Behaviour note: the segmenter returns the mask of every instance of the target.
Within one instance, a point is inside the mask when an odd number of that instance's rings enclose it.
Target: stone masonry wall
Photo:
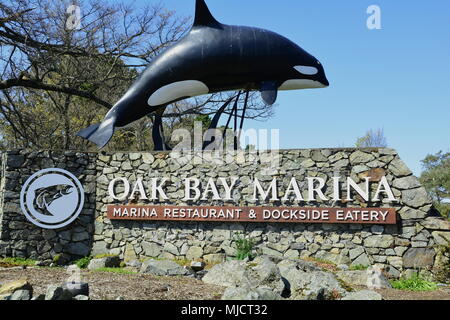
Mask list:
[[[0,256],[29,258],[42,261],[57,259],[62,263],[67,262],[76,257],[89,255],[92,245],[94,229],[96,174],[95,166],[97,154],[93,154],[70,152],[48,152],[10,151],[2,154],[2,162],[0,194]],[[84,187],[86,201],[82,212],[77,220],[68,227],[57,230],[47,230],[39,228],[30,223],[21,212],[20,203],[20,194],[22,186],[30,176],[40,170],[49,168],[61,168],[73,173],[80,181]]]
[[[235,157],[227,163],[206,153],[202,154],[182,155],[174,153],[129,153],[99,154],[31,152],[9,152],[3,155],[2,201],[3,209],[0,213],[0,255],[28,257],[38,259],[50,259],[59,254],[67,260],[90,254],[115,254],[126,260],[152,258],[183,259],[201,259],[214,263],[236,255],[234,236],[238,232],[255,239],[258,253],[295,258],[313,257],[341,264],[364,265],[379,265],[396,278],[409,269],[429,269],[448,263],[448,257],[441,253],[440,246],[447,245],[450,238],[450,227],[448,221],[434,217],[431,199],[393,149],[323,149],[318,150],[285,150],[276,155],[281,166],[273,168],[269,164],[275,157],[251,152]],[[123,177],[132,182],[141,177],[146,185],[153,178],[168,178],[166,192],[170,201],[140,202],[136,204],[215,206],[236,205],[240,206],[365,207],[388,207],[397,209],[398,225],[303,224],[291,223],[230,223],[113,221],[106,218],[106,205],[111,204],[128,204],[108,197],[108,185],[111,180]],[[27,178],[36,171],[50,167],[60,167],[70,171],[80,178],[87,194],[85,208],[76,223],[63,230],[47,231],[36,228],[26,221],[20,211],[19,200],[20,188]],[[373,192],[381,176],[386,176],[399,202],[364,203],[358,195],[352,202],[296,202],[294,198],[285,202],[263,201],[250,201],[253,190],[252,181],[257,177],[266,187],[274,177],[278,178],[280,190],[286,189],[293,176],[298,181],[301,189],[305,189],[306,177],[323,177],[326,181],[325,195],[330,197],[332,190],[332,178],[336,176],[350,177],[360,184],[367,177],[371,177]],[[230,202],[203,200],[184,202],[181,185],[185,178],[199,178],[204,185],[211,178],[226,178],[239,177]],[[116,193],[124,191],[118,186]]]

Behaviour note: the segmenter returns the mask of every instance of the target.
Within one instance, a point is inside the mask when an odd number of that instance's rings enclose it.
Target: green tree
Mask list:
[[[450,210],[450,153],[444,153],[441,151],[434,155],[429,155],[421,162],[424,170],[420,178],[421,183],[427,190],[434,201],[436,208],[440,211],[442,215],[448,217]]]
[[[200,115],[195,118],[195,122],[201,122],[204,129],[205,127],[207,130],[210,126],[212,121],[210,117],[207,115]]]

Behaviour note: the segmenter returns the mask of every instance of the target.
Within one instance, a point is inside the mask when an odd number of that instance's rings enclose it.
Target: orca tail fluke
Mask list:
[[[89,127],[78,132],[77,135],[94,143],[101,149],[106,146],[111,139],[114,133],[115,129],[114,125],[112,121],[108,121],[103,123],[93,125]]]

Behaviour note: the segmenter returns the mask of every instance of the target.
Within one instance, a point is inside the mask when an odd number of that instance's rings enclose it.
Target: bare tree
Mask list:
[[[114,72],[114,68],[123,62],[125,68],[143,68],[164,48],[179,40],[186,29],[188,20],[175,17],[174,13],[166,10],[159,5],[147,7],[137,10],[123,4],[113,4],[100,0],[80,1],[79,5],[83,10],[80,30],[71,30],[66,27],[68,16],[67,9],[71,3],[67,1],[33,0],[17,0],[9,6],[0,4],[0,43],[2,47],[0,58],[3,68],[0,90],[20,87],[65,93],[89,99],[107,108],[111,108],[111,102],[101,96],[100,92],[105,82],[115,85],[114,80],[130,82],[133,78],[124,78]],[[67,77],[61,69],[60,61],[61,57],[69,57],[72,64],[78,77]],[[111,67],[103,69],[96,79],[87,78],[85,71],[102,62],[108,63]],[[89,88],[80,85],[89,82]],[[79,58],[84,58],[81,64]]]
[[[386,137],[385,137],[383,129],[379,129],[375,131],[371,129],[366,134],[366,135],[358,139],[356,143],[356,147],[361,148],[384,148],[388,146]]]
[[[74,137],[78,130],[100,120],[116,101],[123,95],[134,80],[162,50],[178,41],[187,31],[190,25],[190,18],[182,18],[158,4],[137,8],[129,4],[100,0],[59,1],[49,0],[15,0],[0,3],[0,134],[3,138],[5,147],[52,147],[84,149],[89,146],[86,142]],[[212,115],[222,103],[228,99],[228,94],[216,94],[173,104],[164,115],[166,125],[170,126],[181,121],[186,117],[194,117],[201,114]],[[110,148],[114,149],[125,148],[145,149],[152,148],[149,143],[152,121],[150,117],[132,125],[115,138]],[[272,109],[263,105],[253,95],[247,113],[248,118],[262,120],[272,115]],[[68,9],[73,3],[81,9],[79,29],[67,27],[72,14]]]

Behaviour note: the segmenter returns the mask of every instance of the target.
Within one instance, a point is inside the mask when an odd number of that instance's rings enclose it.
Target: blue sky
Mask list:
[[[206,0],[214,16],[223,23],[254,26],[269,29],[286,36],[317,57],[324,65],[331,86],[327,89],[284,92],[279,94],[275,116],[266,122],[248,121],[245,126],[253,128],[281,129],[281,148],[306,148],[353,147],[357,137],[363,136],[370,129],[383,128],[390,147],[397,149],[403,159],[417,176],[421,171],[420,162],[427,154],[450,150],[450,40],[450,0],[417,1],[395,0],[349,0],[343,1],[325,0],[305,1],[283,0],[272,1],[262,0]],[[183,16],[194,15],[194,0],[163,0],[163,5]],[[369,30],[365,24],[369,15],[365,12],[370,5],[377,5],[381,8],[382,30]],[[149,2],[145,0],[137,0],[137,4]]]

